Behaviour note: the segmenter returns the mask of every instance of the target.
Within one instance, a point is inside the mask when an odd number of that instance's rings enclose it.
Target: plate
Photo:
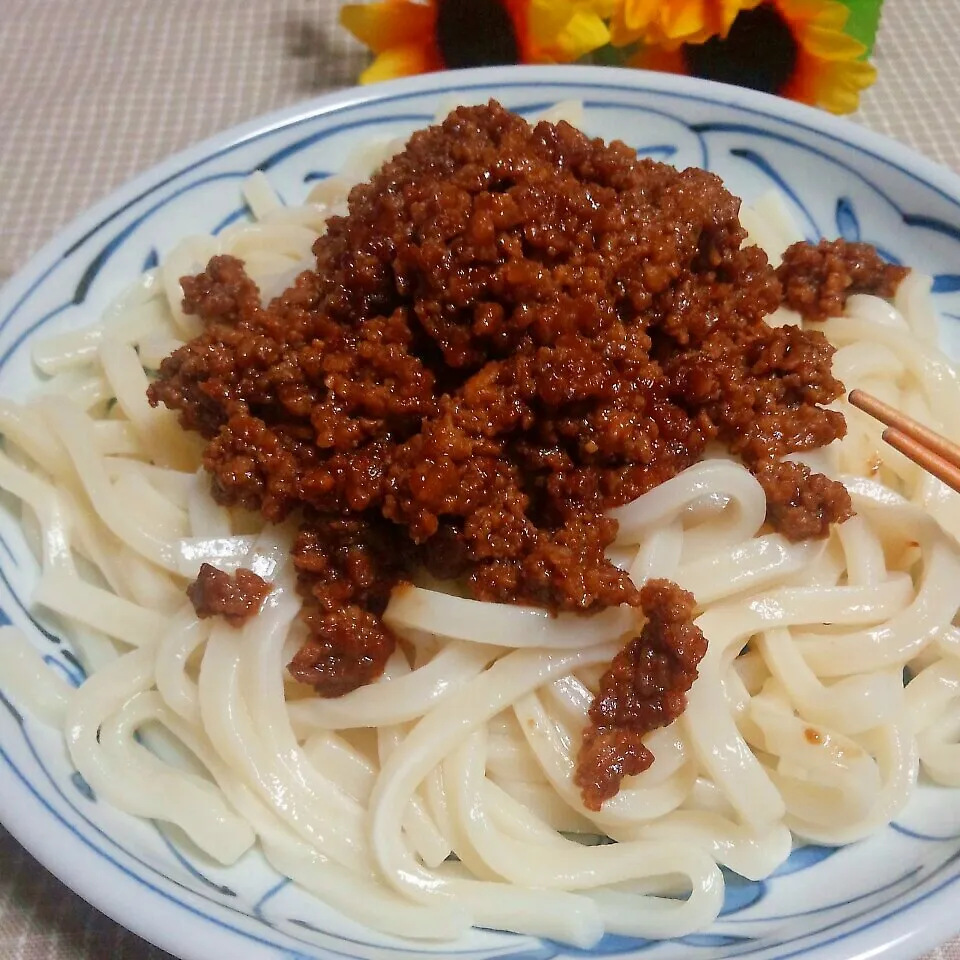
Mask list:
[[[626,140],[642,154],[679,166],[709,167],[748,202],[776,187],[807,237],[836,236],[876,243],[889,258],[911,264],[935,276],[934,295],[943,320],[943,344],[955,360],[960,356],[960,179],[891,141],[814,110],[744,90],[678,77],[602,68],[523,67],[436,74],[328,96],[236,128],[172,158],[109,197],[51,242],[0,293],[0,396],[23,397],[38,383],[27,352],[33,337],[93,322],[117,294],[184,234],[217,231],[247,214],[239,199],[239,182],[255,169],[264,170],[284,198],[295,203],[319,180],[336,171],[360,139],[403,135],[430,122],[439,106],[497,99],[528,116],[564,99],[583,100],[589,134]],[[960,928],[954,905],[960,889],[960,805],[954,792],[925,785],[898,821],[868,841],[846,848],[800,847],[774,876],[762,882],[729,881],[723,914],[708,931],[662,944],[607,935],[594,949],[580,950],[532,938],[476,930],[452,946],[404,943],[364,930],[282,880],[253,854],[231,869],[217,868],[175,847],[156,827],[113,811],[72,771],[59,736],[19,714],[4,695],[0,676],[0,819],[36,858],[92,904],[135,932],[185,960],[217,960],[226,955],[258,960],[445,958],[547,960],[581,957],[757,959],[869,957],[896,960],[916,957]],[[50,665],[76,683],[79,668],[66,639],[29,606],[37,566],[11,513],[0,513],[0,619],[26,628]]]

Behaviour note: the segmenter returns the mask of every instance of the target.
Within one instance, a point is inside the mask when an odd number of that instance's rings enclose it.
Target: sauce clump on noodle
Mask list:
[[[232,576],[208,563],[202,563],[197,579],[188,587],[187,594],[199,619],[220,615],[232,626],[238,627],[257,614],[270,590],[270,585],[256,573],[248,569],[240,568]]]
[[[835,241],[822,240],[817,244],[797,243],[788,248],[777,271],[783,285],[784,303],[810,320],[820,320],[841,315],[848,297],[855,294],[866,294],[890,299],[908,272],[907,268],[884,261],[872,245],[840,239]]]
[[[667,580],[649,580],[641,589],[641,605],[647,620],[639,636],[628,643],[615,657],[600,681],[600,689],[589,710],[590,723],[584,733],[573,782],[580,788],[584,804],[589,810],[600,811],[603,802],[616,795],[625,776],[639,774],[650,767],[655,757],[642,741],[644,734],[672,723],[686,708],[686,695],[697,676],[697,667],[707,650],[707,640],[693,621],[696,603],[693,595]]]
[[[727,446],[754,471],[768,494],[770,523],[793,540],[821,536],[852,512],[844,487],[782,457],[828,444],[846,432],[843,416],[824,407],[843,391],[831,372],[832,347],[819,332],[763,322],[782,301],[782,282],[759,247],[745,246],[737,199],[709,172],[641,160],[623,143],[589,139],[567,123],[529,123],[494,104],[456,109],[442,124],[414,134],[405,149],[350,193],[348,215],[332,218],[314,248],[317,264],[268,305],[237,259],[216,256],[201,275],[183,279],[184,309],[204,322],[201,334],[165,359],[148,397],[179,412],[182,425],[208,439],[204,460],[218,502],[257,511],[274,522],[297,510],[302,526],[293,552],[311,634],[289,667],[294,676],[331,697],[378,678],[397,641],[380,619],[393,586],[423,568],[442,578],[456,578],[473,598],[584,612],[621,604],[641,606],[641,591],[604,556],[617,530],[605,510],[628,502],[697,461],[713,439]]]

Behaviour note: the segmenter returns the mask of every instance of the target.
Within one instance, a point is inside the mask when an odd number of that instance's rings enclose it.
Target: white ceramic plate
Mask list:
[[[22,397],[38,383],[27,353],[32,337],[91,322],[118,293],[184,234],[215,231],[245,215],[237,186],[252,170],[263,168],[288,202],[303,198],[313,181],[337,170],[353,145],[363,138],[405,134],[430,122],[440,103],[499,100],[526,115],[571,97],[585,101],[588,133],[625,140],[644,154],[676,165],[709,167],[748,202],[777,186],[809,238],[840,235],[877,244],[886,255],[935,275],[935,298],[943,319],[943,342],[955,359],[960,355],[960,179],[892,142],[821,113],[748,91],[682,78],[605,68],[502,68],[433,75],[329,96],[237,128],[176,156],[117,192],[66,229],[0,292],[0,396]],[[0,820],[43,864],[94,905],[133,931],[187,960],[317,960],[321,958],[451,958],[533,960],[580,957],[709,958],[877,958],[899,960],[916,957],[960,928],[960,794],[926,785],[897,822],[869,841],[839,850],[815,847],[800,848],[774,877],[760,883],[729,881],[724,913],[709,931],[676,942],[658,943],[608,936],[593,950],[577,950],[532,938],[475,931],[454,946],[404,944],[362,929],[280,879],[255,854],[228,871],[176,850],[153,825],[134,820],[98,802],[70,766],[58,735],[19,715],[5,698],[0,676]],[[37,567],[11,514],[0,513],[0,619],[25,627],[51,665],[76,680],[79,668],[64,638],[29,605]]]

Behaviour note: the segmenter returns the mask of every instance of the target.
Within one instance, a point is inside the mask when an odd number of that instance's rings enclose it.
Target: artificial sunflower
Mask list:
[[[373,63],[360,77],[362,83],[445,69],[518,63],[557,63],[574,61],[608,43],[610,33],[600,14],[613,6],[608,0],[403,0],[386,0],[369,4],[348,4],[341,9],[340,22],[376,55]]]
[[[737,15],[743,10],[757,6],[763,0],[623,0],[615,6],[610,25],[612,43],[616,46],[625,46],[640,40],[645,44],[671,49],[686,43],[700,43],[713,36],[726,37]]]
[[[875,82],[876,70],[865,59],[868,48],[845,32],[849,9],[835,0],[764,0],[737,13],[725,36],[714,36],[702,43],[685,43],[677,47],[643,47],[630,61],[630,65],[656,70],[682,73],[772,93],[839,113],[851,112],[858,108],[860,92]]]

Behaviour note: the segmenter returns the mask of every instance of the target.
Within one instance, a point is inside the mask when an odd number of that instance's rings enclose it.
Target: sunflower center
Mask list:
[[[737,15],[726,39],[714,37],[701,44],[683,46],[683,56],[687,70],[691,75],[771,93],[779,93],[792,75],[796,66],[798,54],[798,44],[788,24],[774,5],[768,2]]]
[[[438,0],[436,40],[445,68],[452,69],[516,63],[519,59],[520,48],[514,23],[503,2],[496,0]]]

